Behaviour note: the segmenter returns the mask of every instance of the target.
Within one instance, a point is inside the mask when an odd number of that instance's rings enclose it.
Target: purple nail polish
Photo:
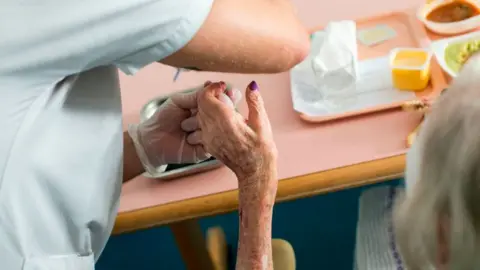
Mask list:
[[[258,90],[258,86],[256,82],[254,81],[253,81],[248,85],[250,86],[248,86],[251,91],[255,91]]]

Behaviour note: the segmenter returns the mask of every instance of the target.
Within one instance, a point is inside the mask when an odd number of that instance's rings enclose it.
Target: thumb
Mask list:
[[[206,82],[203,91],[198,91],[203,93],[201,95],[201,96],[207,98],[218,98],[222,92],[223,94],[227,88],[226,84],[223,82],[218,82],[212,83]]]
[[[218,100],[222,94],[223,94],[226,88],[226,84],[222,82],[219,83],[212,83],[205,87],[202,91],[198,91],[198,96],[197,100],[198,104],[198,109],[200,110],[204,110],[204,112],[216,113],[215,107],[216,108],[218,109],[218,104],[222,102]],[[208,107],[209,109],[206,108]]]
[[[225,94],[224,93],[220,93],[218,99],[224,104],[228,107],[232,109],[235,109],[235,105],[231,98]]]
[[[196,109],[197,107],[197,96],[200,88],[190,92],[178,93],[171,96],[171,98],[172,102],[180,108],[186,110]]]
[[[256,82],[252,81],[248,86],[246,90],[246,94],[245,94],[249,112],[248,117],[248,125],[256,132],[260,132],[264,123],[268,122],[267,114],[266,113],[263,100],[259,92],[258,86]]]
[[[227,88],[227,89],[225,92],[228,97],[232,100],[234,105],[237,106],[242,99],[242,92],[235,88]]]

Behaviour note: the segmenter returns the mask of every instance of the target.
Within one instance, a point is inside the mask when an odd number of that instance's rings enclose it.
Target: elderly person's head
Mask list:
[[[405,197],[400,199],[396,208],[394,221],[397,241],[404,261],[409,270],[438,268],[455,270],[472,269],[480,269],[480,56],[475,55],[465,66],[446,92],[433,106],[424,123],[417,139],[408,155],[406,177],[407,186]]]

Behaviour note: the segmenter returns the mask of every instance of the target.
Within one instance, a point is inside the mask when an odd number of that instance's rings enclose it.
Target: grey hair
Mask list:
[[[439,98],[428,115],[408,156],[406,178],[408,191],[398,199],[394,212],[394,224],[396,239],[405,267],[410,270],[421,270],[442,267],[451,270],[467,270],[480,269],[480,55],[475,55],[465,65],[459,75],[450,86],[446,93]],[[446,251],[446,259],[440,260],[443,245]],[[443,234],[445,240],[441,240]]]

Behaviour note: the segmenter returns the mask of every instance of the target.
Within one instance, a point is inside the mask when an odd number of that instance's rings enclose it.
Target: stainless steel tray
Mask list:
[[[208,171],[219,168],[223,165],[220,161],[213,158],[196,164],[185,164],[165,165],[160,168],[158,173],[154,175],[147,173],[142,174],[146,177],[164,180],[169,180]],[[147,120],[154,115],[160,106],[166,101],[167,101],[170,95],[158,97],[153,99],[144,105],[140,112],[140,118],[142,122]],[[193,88],[181,91],[182,92],[186,93],[197,90],[197,88]],[[170,167],[174,167],[174,169],[170,169]]]
[[[168,166],[172,165],[167,165],[163,172],[159,172],[158,174],[152,175],[145,173],[144,174],[145,177],[158,179],[163,180],[170,180],[183,177],[200,173],[216,169],[222,167],[223,165],[221,162],[215,159],[208,160],[197,164],[187,164],[183,167],[177,168],[170,170],[168,170]],[[178,166],[182,166],[182,164]]]

